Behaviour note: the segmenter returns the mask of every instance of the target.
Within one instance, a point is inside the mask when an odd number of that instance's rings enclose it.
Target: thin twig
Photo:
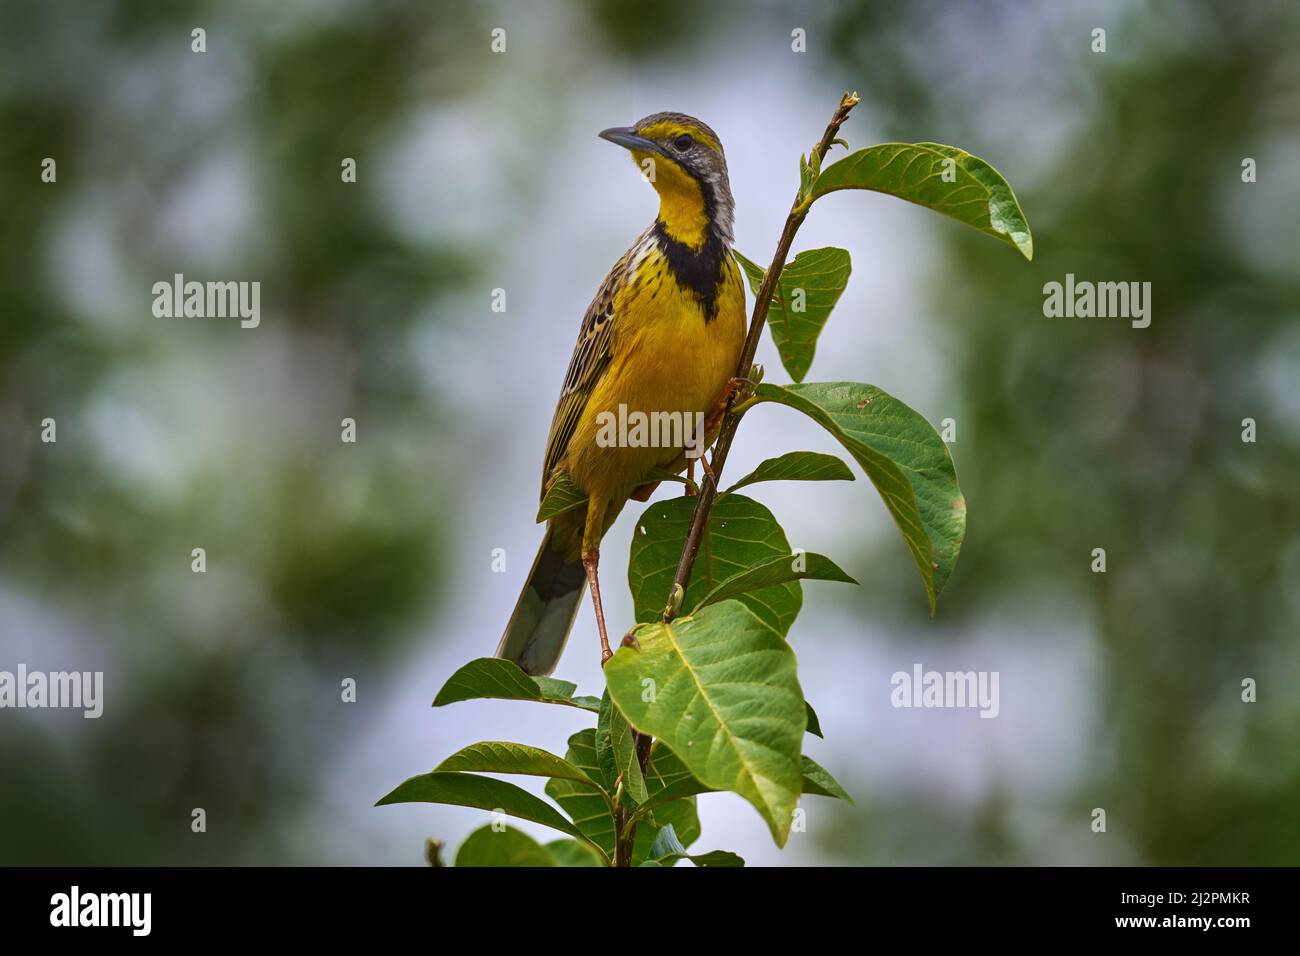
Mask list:
[[[692,520],[663,617],[664,624],[670,622],[681,609],[681,601],[673,601],[673,595],[679,592],[684,596],[697,557],[708,518],[717,493],[717,487],[740,417],[733,409],[735,395],[729,401],[710,462],[712,475],[706,473],[703,477]],[[735,378],[748,378],[777,285],[796,233],[806,217],[810,203],[801,186],[785,224],[775,253],[758,291],[747,337],[735,374]],[[810,161],[818,167],[838,135],[838,131],[859,99],[855,93],[845,93],[821,139],[814,148]],[[615,866],[629,866],[635,841],[636,819],[620,806],[615,813],[616,837]],[[653,737],[634,730],[634,740],[643,776],[646,772]]]
[[[678,565],[670,598],[663,616],[664,623],[670,622],[680,610],[680,601],[672,601],[672,595],[679,586],[683,595],[688,585],[710,512],[717,494],[717,482],[720,478],[741,416],[734,413],[733,395],[728,405],[710,461],[712,476],[706,474],[702,481],[691,524]],[[802,189],[793,204],[772,260],[758,291],[748,334],[735,374],[736,378],[747,378],[756,354],[775,289],[789,253],[794,237],[806,216],[810,204]],[[818,166],[836,138],[840,127],[859,100],[856,94],[845,93],[821,140],[814,148],[810,162]]]

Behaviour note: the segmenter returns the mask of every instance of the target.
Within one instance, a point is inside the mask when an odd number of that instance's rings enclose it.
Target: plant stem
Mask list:
[[[635,834],[635,826],[629,827],[628,822],[629,815],[626,809],[620,805],[615,811],[614,820],[615,846],[614,867],[629,867],[631,863],[631,857]]]
[[[712,474],[703,476],[685,543],[682,547],[673,586],[685,594],[708,520],[708,515],[718,494],[718,485],[740,418],[735,409],[736,398],[734,394],[728,403],[711,459]],[[792,205],[774,255],[755,297],[754,312],[736,370],[736,378],[748,378],[767,320],[767,312],[772,308],[772,297],[796,234],[806,218],[811,201],[801,188]],[[846,91],[809,160],[818,168],[858,100],[858,95]],[[615,814],[615,835],[614,866],[632,866],[632,848],[636,842],[637,824],[629,821],[630,814],[621,805]],[[654,742],[649,735],[633,730],[642,776],[650,759],[650,746]],[[670,590],[662,622],[669,623],[681,609],[674,606]]]
[[[734,395],[729,401],[710,462],[713,475],[705,474],[675,577],[674,588],[680,586],[684,595],[697,557],[709,514],[717,494],[717,485],[740,419],[734,408]],[[811,201],[801,188],[792,206],[772,260],[758,291],[750,326],[735,376],[742,379],[748,377],[762,334],[774,292],[796,234],[807,214]],[[860,101],[856,94],[846,92],[819,142],[814,148],[810,161],[818,168],[852,109]],[[635,839],[636,824],[624,808],[620,807],[615,812],[615,866],[630,866]],[[634,730],[634,740],[643,777],[647,767],[652,737]],[[669,623],[681,609],[673,606],[671,590],[662,621]]]
[[[706,474],[702,481],[691,524],[676,571],[674,585],[686,590],[700,547],[705,527],[717,493],[717,481],[720,477],[741,417],[734,412],[734,396],[730,399],[710,461],[712,476]],[[748,334],[735,374],[736,378],[747,378],[754,360],[775,290],[796,233],[806,217],[810,201],[801,189],[792,206],[772,260],[758,291]],[[818,167],[835,139],[842,124],[859,100],[856,94],[845,93],[837,109],[809,161]],[[664,623],[670,622],[676,614],[670,603],[663,616]]]

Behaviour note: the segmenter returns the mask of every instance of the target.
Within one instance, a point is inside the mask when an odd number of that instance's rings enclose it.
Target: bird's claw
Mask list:
[[[734,400],[733,404],[738,404],[747,400],[753,396],[764,375],[764,369],[762,365],[754,362],[747,377],[734,377],[728,382],[728,387]]]

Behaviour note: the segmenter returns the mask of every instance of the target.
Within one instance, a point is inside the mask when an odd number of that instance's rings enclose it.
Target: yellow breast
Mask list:
[[[745,338],[745,300],[739,268],[728,253],[722,261],[723,274],[711,316],[693,291],[680,285],[663,254],[656,248],[647,253],[615,300],[610,366],[594,389],[567,448],[566,467],[572,479],[592,497],[624,499],[652,468],[669,466],[682,455],[682,439],[714,408],[735,371]]]

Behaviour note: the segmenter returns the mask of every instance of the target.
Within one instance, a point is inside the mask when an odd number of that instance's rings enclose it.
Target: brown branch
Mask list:
[[[739,422],[732,408],[735,398],[734,394],[729,400],[710,462],[712,474],[705,474],[663,618],[664,623],[670,623],[681,609],[681,602],[673,600],[678,591],[684,596],[698,554],[707,520],[717,493],[717,485]],[[810,203],[802,187],[792,206],[770,265],[759,288],[747,337],[735,374],[735,378],[747,378],[751,370],[774,294],[796,233],[806,217]],[[859,99],[856,94],[846,92],[821,139],[814,148],[809,161],[818,168],[837,136],[840,128]],[[615,866],[630,866],[635,839],[636,824],[621,805],[615,812]],[[643,777],[647,769],[652,737],[634,730],[634,740]]]
[[[632,821],[632,815],[620,802],[614,813],[615,831],[615,867],[630,866],[635,842],[636,823]],[[633,729],[634,743],[636,754],[642,777],[646,776],[653,738],[648,734],[642,734]]]
[[[630,867],[635,840],[635,825],[629,826],[628,821],[630,816],[625,808],[620,805],[616,810],[614,818],[615,852],[613,866],[618,867]]]
[[[721,476],[739,421],[733,410],[734,395],[729,402],[710,461],[712,474],[704,476],[663,619],[665,623],[670,622],[681,609],[680,602],[672,600],[679,587],[684,596],[696,560],[709,515],[717,494],[717,481]],[[777,284],[789,253],[794,237],[806,216],[810,203],[801,186],[785,224],[771,263],[758,290],[748,335],[735,374],[736,378],[747,378],[750,373]],[[835,113],[809,159],[810,163],[819,167],[851,110],[860,101],[856,94],[845,93]]]

